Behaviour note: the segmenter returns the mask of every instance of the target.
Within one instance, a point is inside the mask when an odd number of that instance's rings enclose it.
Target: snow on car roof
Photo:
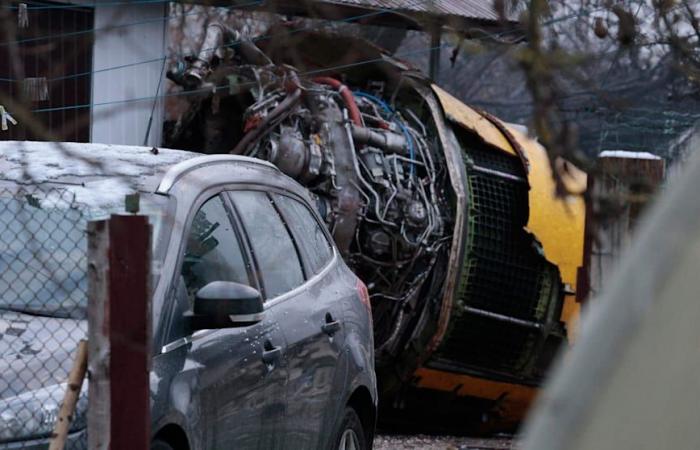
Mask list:
[[[195,153],[178,150],[133,146],[98,144],[15,141],[0,141],[0,181],[7,181],[20,184],[37,185],[50,184],[63,185],[75,194],[75,201],[84,204],[103,207],[123,202],[124,195],[135,191],[154,192],[164,172],[171,166],[185,160],[202,155]]]

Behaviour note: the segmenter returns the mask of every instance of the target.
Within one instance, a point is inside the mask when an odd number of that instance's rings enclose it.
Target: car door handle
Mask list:
[[[326,323],[321,326],[323,332],[329,336],[333,336],[337,332],[340,330],[341,326],[340,321],[334,320],[331,314],[327,312],[326,317]]]
[[[262,353],[262,358],[264,363],[268,365],[273,364],[279,360],[283,349],[279,346],[274,347],[270,341],[266,341],[264,345],[264,349]]]

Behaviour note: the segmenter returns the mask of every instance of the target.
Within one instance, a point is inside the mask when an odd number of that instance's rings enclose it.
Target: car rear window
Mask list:
[[[305,260],[309,268],[310,274],[318,274],[328,263],[332,257],[332,247],[321,226],[308,208],[302,203],[285,195],[274,194],[273,199],[286,219],[289,228],[293,234],[295,239],[299,245]]]
[[[282,219],[266,193],[254,191],[234,191],[231,196],[245,228],[250,241],[254,258],[257,263],[266,298],[270,299],[283,294],[304,283],[304,277],[296,247]]]

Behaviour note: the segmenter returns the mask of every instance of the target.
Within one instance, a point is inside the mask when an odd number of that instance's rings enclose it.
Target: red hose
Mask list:
[[[312,80],[316,83],[327,85],[332,87],[338,91],[342,97],[348,109],[350,118],[356,126],[362,126],[362,123],[360,111],[351,92],[346,86],[336,79],[329,77],[316,77]]]

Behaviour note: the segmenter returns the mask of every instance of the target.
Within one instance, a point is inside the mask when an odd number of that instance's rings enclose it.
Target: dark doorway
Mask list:
[[[25,107],[32,110],[32,119],[39,127],[34,127],[15,116],[19,123],[5,131],[0,130],[0,140],[52,140],[86,142],[90,141],[90,112],[94,9],[61,3],[25,1],[27,26],[23,28],[20,23],[21,8],[19,2],[0,3],[5,24],[10,20],[17,33],[16,40],[8,39],[8,33],[0,33],[0,102],[12,114],[12,103],[24,100]],[[13,57],[13,45],[16,50]]]

